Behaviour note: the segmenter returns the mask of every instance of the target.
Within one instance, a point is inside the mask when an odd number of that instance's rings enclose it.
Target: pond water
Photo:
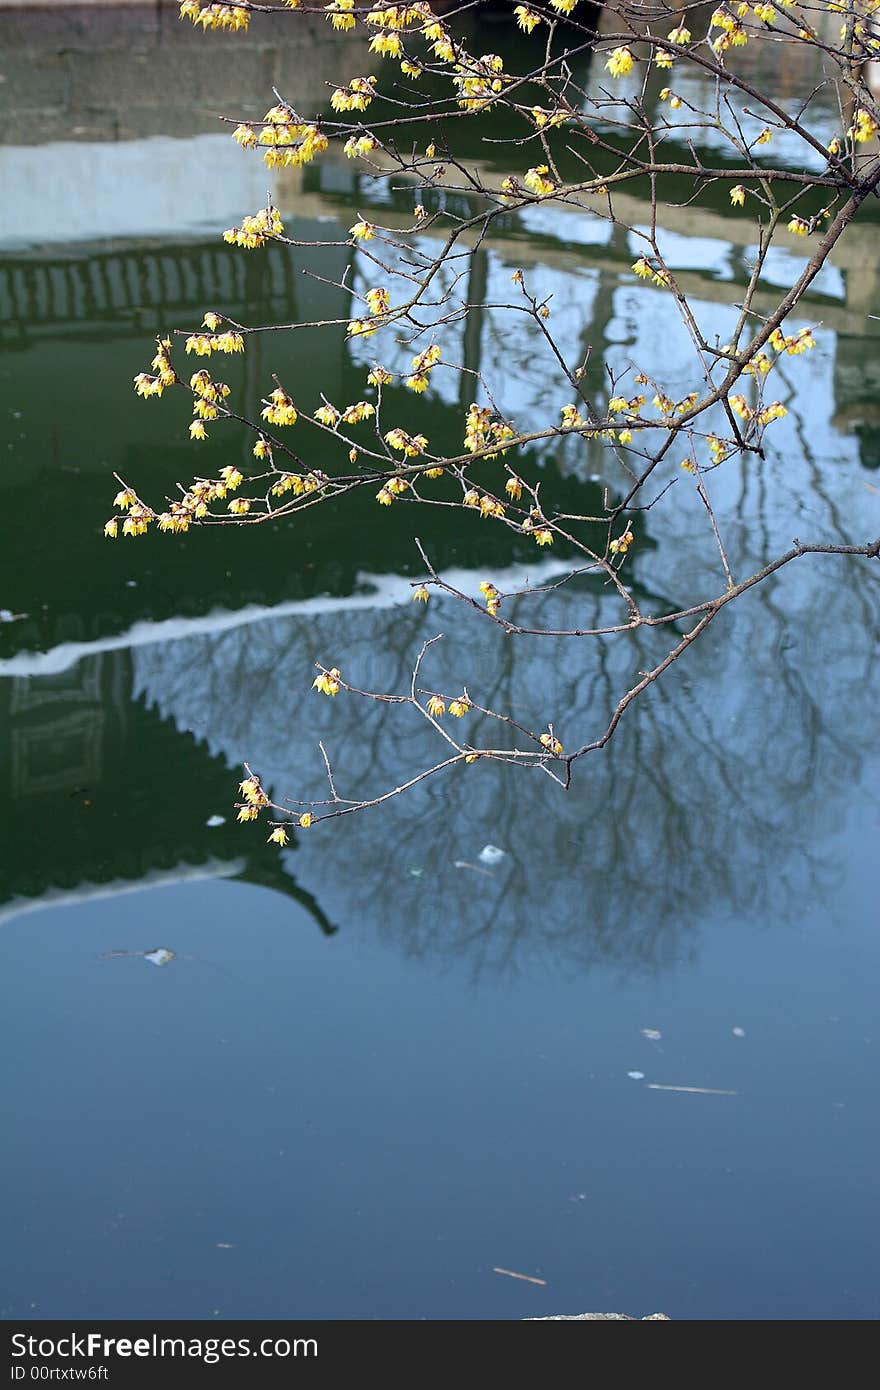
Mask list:
[[[397,689],[424,637],[446,632],[431,670],[482,689],[488,703],[526,715],[553,706],[563,727],[600,728],[632,676],[663,648],[655,635],[606,645],[500,643],[441,601],[415,613],[407,578],[420,573],[408,519],[356,500],[285,526],[108,544],[101,535],[118,473],[161,494],[193,469],[182,407],[136,401],[130,386],[158,330],[195,325],[207,307],[253,323],[344,316],[345,246],[248,256],[223,244],[217,232],[265,200],[262,169],[214,131],[215,109],[263,110],[272,81],[304,106],[336,70],[322,30],[295,24],[240,43],[192,35],[164,10],[20,15],[8,20],[0,175],[0,478],[6,522],[0,568],[0,774],[3,778],[0,901],[7,1133],[0,1164],[7,1199],[0,1311],[4,1317],[501,1318],[608,1309],[685,1318],[869,1318],[878,1316],[877,1064],[878,570],[862,562],[802,559],[726,613],[562,794],[548,779],[495,765],[461,769],[380,810],[297,836],[281,853],[231,809],[244,758],[281,794],[322,795],[321,737],[349,787],[379,792],[436,753],[420,729],[308,693],[314,661],[342,662],[359,685]],[[819,346],[786,370],[787,406],[766,461],[734,465],[712,485],[735,573],[746,575],[799,538],[863,542],[880,518],[876,223],[864,222],[802,307]],[[686,390],[688,359],[668,300],[634,283],[631,242],[588,216],[551,220],[533,213],[472,257],[471,293],[491,306],[520,264],[553,304],[557,336],[571,349],[592,342],[597,386],[604,362],[657,362]],[[704,320],[723,340],[747,271],[749,227],[709,209],[667,215],[668,250]],[[648,518],[629,573],[636,591],[658,609],[719,583],[695,498]],[[362,395],[366,357],[328,329],[250,348],[239,378],[256,400],[272,372],[341,401]],[[294,236],[343,242],[353,209],[393,217],[383,186],[334,163],[274,190]],[[495,379],[502,407],[518,417],[545,409],[559,391],[528,340],[512,344],[489,307],[456,351]],[[421,530],[436,560],[473,588],[483,575],[550,578],[562,564],[439,512]],[[599,447],[570,439],[526,460],[585,508],[616,482]],[[464,396],[452,374],[423,404],[432,441],[458,437]],[[559,590],[544,612],[562,627],[606,616],[604,596],[588,588]],[[217,435],[200,456],[206,472],[249,455],[245,438]],[[768,267],[768,283],[790,285],[803,255],[791,238]]]

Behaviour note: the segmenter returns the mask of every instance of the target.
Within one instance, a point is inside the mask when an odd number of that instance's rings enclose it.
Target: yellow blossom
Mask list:
[[[634,66],[634,59],[629,47],[621,46],[612,50],[605,64],[606,70],[615,78],[628,75]]]
[[[427,708],[429,713],[436,718],[443,716],[446,711],[446,705],[444,700],[438,695],[432,695],[427,703]]]
[[[541,16],[533,12],[524,5],[517,5],[514,11],[518,25],[525,33],[531,33],[542,21]]]
[[[328,672],[320,672],[313,682],[312,688],[317,690],[329,696],[335,696],[338,692],[340,688],[340,670],[337,668],[333,668]]]
[[[562,743],[550,732],[545,732],[540,737],[540,742],[550,752],[555,756],[561,756],[564,751]]]
[[[375,234],[375,228],[372,224],[364,220],[358,220],[350,229],[350,234],[357,239],[366,241],[372,239]]]
[[[207,437],[204,424],[201,419],[196,419],[189,425],[189,434],[191,439],[198,440],[205,440]]]
[[[746,190],[742,184],[736,184],[730,191],[730,198],[732,205],[741,207],[744,206]]]
[[[268,838],[268,843],[275,843],[283,847],[288,843],[289,836],[286,830],[283,826],[277,826],[270,834]]]
[[[311,813],[307,812],[300,815],[299,820],[299,826],[303,829],[307,829],[311,827],[313,822],[313,817]]]
[[[117,538],[118,532],[118,519],[114,517],[106,522],[104,528],[104,535],[109,538]]]
[[[430,595],[427,589],[424,585],[420,585],[414,589],[412,596],[412,601],[420,602],[426,604],[428,603]]]
[[[545,177],[548,171],[548,165],[541,165],[529,169],[523,179],[524,186],[537,196],[545,196],[551,194],[555,191],[555,184]]]

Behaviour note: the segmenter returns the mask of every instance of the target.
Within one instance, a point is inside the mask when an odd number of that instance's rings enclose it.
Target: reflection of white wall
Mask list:
[[[98,238],[158,235],[173,232],[178,236],[207,230],[213,234],[238,221],[242,215],[264,205],[270,177],[259,159],[249,157],[225,136],[206,135],[183,141],[164,137],[113,143],[51,143],[38,148],[0,145],[0,246],[83,241]]]

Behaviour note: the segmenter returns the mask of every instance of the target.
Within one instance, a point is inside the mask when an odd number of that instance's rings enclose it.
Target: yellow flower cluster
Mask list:
[[[513,473],[508,479],[505,485],[505,490],[507,494],[512,501],[518,501],[522,498],[523,488],[522,480]]]
[[[466,695],[452,699],[447,706],[446,702],[442,696],[435,694],[427,700],[427,709],[433,718],[442,717],[448,711],[453,717],[460,718],[467,714],[471,707]]]
[[[366,15],[365,22],[370,25],[389,29],[401,29],[407,26],[423,23],[431,14],[428,4],[417,4],[410,6],[393,6],[385,8],[376,7]]]
[[[278,386],[264,402],[261,417],[269,423],[278,426],[289,426],[295,424],[298,418],[298,414],[293,402],[284,390]]]
[[[346,407],[341,416],[343,422],[347,424],[352,424],[359,423],[374,416],[375,412],[375,408],[372,403],[364,401],[359,401]]]
[[[254,807],[256,812],[259,808],[268,804],[269,799],[262,787],[258,776],[252,775],[242,781],[239,785],[239,789],[248,807]],[[245,816],[239,815],[239,820],[253,819],[253,816]]]
[[[352,12],[354,8],[354,0],[333,0],[325,6],[325,17],[337,31],[345,31],[356,27],[356,17]]]
[[[794,215],[787,224],[788,231],[799,236],[806,236],[810,230],[810,223],[800,216]]]
[[[503,59],[497,54],[485,54],[478,58],[469,57],[456,65],[455,81],[459,96],[458,104],[461,109],[472,112],[484,110],[503,89],[506,79],[503,74]]]
[[[375,87],[376,77],[372,75],[368,77],[355,77],[344,87],[338,88],[331,94],[331,105],[335,111],[342,112],[355,110],[360,111],[366,110],[375,95]]]
[[[367,376],[367,381],[369,385],[380,387],[389,383],[393,380],[393,374],[380,365],[375,364]]]
[[[606,70],[615,78],[628,75],[632,70],[634,63],[634,56],[627,46],[621,46],[613,49],[610,53],[605,65]]]
[[[250,17],[249,8],[236,4],[213,3],[201,8],[195,0],[183,0],[180,6],[179,13],[180,19],[189,18],[194,26],[201,26],[204,30],[215,29],[235,31],[247,31]]]
[[[514,12],[518,26],[526,33],[530,33],[539,25],[543,22],[541,16],[533,12],[527,6],[519,5],[515,7]]]
[[[742,394],[734,394],[729,397],[729,404],[736,414],[742,419],[748,421],[754,417],[754,411]]]
[[[436,344],[432,344],[414,357],[411,363],[412,373],[405,378],[405,385],[411,390],[417,393],[422,393],[427,390],[430,379],[430,372],[440,359],[442,349]]]
[[[244,217],[240,228],[234,227],[223,232],[223,240],[228,243],[254,250],[264,245],[268,239],[281,235],[283,231],[283,225],[278,210],[271,206],[260,210],[255,214]]]
[[[615,555],[625,555],[630,548],[634,540],[634,536],[630,525],[628,522],[625,530],[621,536],[610,541],[609,546],[609,551]]]
[[[187,354],[192,353],[198,356],[208,356],[215,352],[230,354],[242,353],[244,349],[244,339],[242,334],[236,331],[228,330],[220,334],[194,334],[187,337],[185,346]]]
[[[206,439],[203,421],[217,419],[220,412],[219,407],[230,393],[230,388],[227,383],[214,382],[208,372],[203,369],[190,377],[190,389],[194,392],[193,414],[198,418],[188,427],[191,439]]]
[[[329,696],[335,696],[338,692],[340,688],[340,670],[337,668],[333,668],[327,672],[321,672],[315,679],[312,684],[312,688]]]
[[[326,480],[326,475],[311,472],[304,476],[299,474],[284,472],[273,486],[270,493],[275,496],[282,496],[291,491],[297,496],[309,494],[319,489]]]
[[[156,337],[157,349],[151,364],[156,374],[153,378],[147,372],[139,373],[133,380],[134,387],[138,395],[147,399],[152,396],[161,397],[165,387],[175,384],[178,379],[170,360],[171,339]]]
[[[857,143],[865,143],[878,133],[878,123],[872,114],[863,108],[858,108],[855,113],[852,125],[847,132]]]
[[[146,533],[149,522],[155,518],[151,510],[142,504],[133,490],[125,488],[114,497],[114,504],[119,510],[127,513],[123,525],[123,536],[138,536]],[[118,534],[118,518],[112,518],[105,524],[104,533],[108,538],[116,538]]]
[[[678,46],[685,46],[691,42],[691,31],[683,25],[679,25],[669,32],[667,37],[670,42]]]
[[[367,241],[373,239],[375,234],[375,228],[373,224],[360,218],[349,230],[350,234],[357,240]]]
[[[493,420],[490,408],[480,407],[473,403],[468,410],[465,422],[464,447],[469,453],[481,453],[491,446],[496,446],[484,456],[488,459],[495,458],[504,453],[509,443],[515,436],[515,431],[509,424]]]
[[[380,491],[376,495],[376,499],[380,505],[387,506],[391,505],[395,497],[400,495],[407,490],[409,484],[406,479],[399,477],[393,477],[385,483]]]
[[[784,418],[788,413],[786,407],[780,402],[777,401],[764,408],[758,413],[757,418],[759,424],[765,425],[776,419]]]
[[[667,287],[670,283],[668,274],[663,267],[655,265],[645,257],[639,257],[632,265],[633,272],[641,279],[651,279],[654,284],[660,287]]]
[[[497,617],[501,602],[501,595],[497,589],[491,581],[482,581],[478,587],[486,600],[487,611],[491,616]]]
[[[732,46],[742,46],[748,42],[748,36],[741,22],[725,7],[719,7],[712,13],[709,27],[721,29],[721,33],[713,39],[711,46],[716,56],[720,56]],[[749,9],[746,5],[745,12]]]
[[[328,148],[328,139],[315,124],[299,122],[292,111],[284,105],[277,105],[267,112],[259,136],[251,123],[241,123],[233,132],[232,138],[244,148],[265,147],[264,163],[270,168],[298,167],[309,162]]]
[[[799,355],[817,346],[811,328],[807,327],[801,330],[795,335],[789,337],[785,336],[779,328],[775,329],[769,339],[770,345],[779,353],[784,352],[788,355]]]
[[[326,402],[314,411],[314,418],[320,423],[331,429],[335,429],[341,417],[341,413],[333,406]]]
[[[403,51],[402,41],[399,33],[393,30],[388,31],[381,31],[373,36],[369,45],[370,51],[378,53],[383,56],[400,57]]]
[[[523,183],[528,190],[537,196],[547,196],[555,192],[556,185],[546,177],[548,170],[548,165],[539,165],[529,169],[524,176]]]
[[[347,139],[343,148],[343,152],[347,158],[365,157],[378,147],[378,143],[372,136],[364,135],[358,137],[352,136]]]
[[[429,441],[422,433],[412,436],[398,427],[390,430],[384,436],[386,442],[392,449],[403,453],[405,457],[415,457],[423,453]]]

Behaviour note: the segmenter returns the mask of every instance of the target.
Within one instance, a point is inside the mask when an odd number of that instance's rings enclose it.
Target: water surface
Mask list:
[[[545,777],[491,765],[458,770],[379,811],[296,837],[282,853],[231,811],[241,760],[250,759],[281,794],[321,795],[323,737],[348,791],[377,793],[436,754],[419,725],[308,693],[313,661],[340,662],[358,685],[399,688],[424,637],[446,632],[431,658],[431,683],[464,680],[496,707],[598,731],[632,676],[665,649],[657,632],[605,644],[501,642],[442,601],[415,612],[406,578],[419,573],[409,518],[358,499],[287,526],[109,544],[100,538],[117,472],[161,492],[193,469],[182,406],[138,402],[129,388],[156,331],[194,324],[208,306],[249,322],[345,316],[345,296],[302,271],[340,279],[346,248],[242,256],[216,233],[265,198],[260,169],[211,129],[232,77],[226,42],[193,44],[161,11],[149,16],[15,19],[21,54],[46,24],[47,85],[82,44],[102,48],[115,78],[92,100],[76,88],[12,91],[0,161],[0,373],[5,539],[0,565],[1,921],[7,1205],[0,1304],[4,1317],[501,1318],[602,1309],[698,1318],[877,1317],[876,860],[880,843],[876,701],[877,574],[864,564],[804,559],[730,609],[562,793]],[[819,323],[816,351],[786,367],[787,406],[766,463],[733,464],[711,481],[736,574],[745,575],[800,539],[861,542],[880,514],[880,346],[870,312],[874,226],[865,223],[817,283],[798,323]],[[669,302],[633,281],[631,242],[588,216],[543,222],[536,211],[474,256],[471,285],[491,305],[520,264],[553,301],[556,332],[568,351],[592,342],[597,392],[603,366],[663,359],[670,385],[687,389],[688,357]],[[695,497],[648,515],[630,570],[642,606],[657,612],[721,582]],[[685,227],[671,210],[667,245],[704,319],[723,341],[747,272],[749,230],[708,207]],[[257,399],[271,372],[340,401],[362,396],[367,358],[330,329],[249,350],[240,384]],[[382,186],[335,164],[275,191],[294,236],[343,241],[353,208],[392,216]],[[421,530],[435,560],[473,588],[484,575],[550,578],[564,563],[440,513]],[[517,417],[551,409],[559,391],[528,340],[513,346],[489,308],[455,352],[500,380],[500,405]],[[598,444],[569,439],[523,460],[584,510],[620,481]],[[319,82],[327,55],[310,28],[306,37],[244,42],[241,76]],[[457,377],[439,377],[422,416],[432,441],[456,441],[466,400]],[[608,616],[607,597],[588,587],[560,589],[543,611],[560,628]],[[194,97],[177,107],[139,81],[144,55],[163,73],[186,56]],[[206,470],[247,459],[246,440],[217,434],[200,457]],[[801,263],[794,240],[768,266],[768,287],[790,284]]]

